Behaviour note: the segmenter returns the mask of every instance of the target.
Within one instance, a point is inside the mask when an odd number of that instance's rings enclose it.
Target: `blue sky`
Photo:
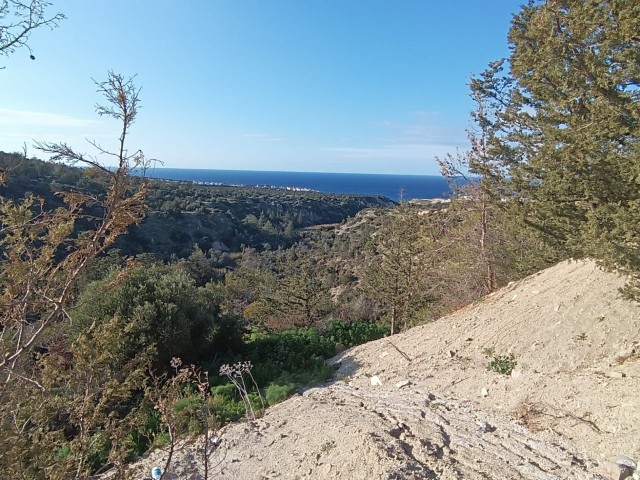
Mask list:
[[[68,15],[57,30],[37,30],[30,41],[36,60],[32,62],[24,49],[0,61],[6,68],[0,71],[0,150],[13,151],[35,140],[66,141],[82,151],[91,152],[87,137],[107,147],[114,143],[118,125],[95,115],[94,104],[100,100],[91,79],[103,80],[108,70],[137,77],[143,106],[130,138],[130,149],[142,148],[148,156],[160,159],[166,167],[415,174],[437,174],[434,156],[465,148],[471,103],[467,86],[471,74],[481,72],[489,61],[508,55],[506,36],[512,14],[519,10],[520,1],[350,0],[194,0],[187,2],[160,0],[54,0],[51,9]]]

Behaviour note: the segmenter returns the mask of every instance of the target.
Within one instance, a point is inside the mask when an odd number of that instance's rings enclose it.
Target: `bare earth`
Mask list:
[[[210,460],[212,479],[513,479],[598,478],[598,466],[619,454],[640,458],[640,306],[621,299],[618,292],[625,280],[599,270],[593,262],[565,262],[516,283],[511,284],[477,303],[430,324],[411,329],[405,333],[350,349],[331,360],[339,365],[334,381],[320,388],[312,388],[268,410],[264,417],[254,422],[231,425],[218,432],[220,443]],[[202,463],[197,452],[197,444],[183,443],[165,479],[202,479]],[[486,348],[500,355],[513,354],[518,365],[509,377],[487,370]],[[135,478],[145,478],[153,465],[163,466],[164,452],[155,452],[147,459],[131,468]]]

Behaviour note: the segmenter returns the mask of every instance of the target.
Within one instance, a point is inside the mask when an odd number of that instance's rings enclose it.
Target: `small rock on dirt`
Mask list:
[[[633,469],[625,465],[620,465],[616,463],[612,462],[605,462],[593,471],[608,480],[623,480],[629,478],[633,474]]]
[[[411,383],[411,382],[407,380],[403,380],[401,381],[400,381],[395,384],[396,388],[400,389],[410,385]]]
[[[371,377],[370,378],[370,382],[372,386],[381,386],[383,383],[379,376],[375,375]]]
[[[623,454],[619,454],[614,458],[613,462],[619,465],[627,466],[633,469],[637,469],[637,464],[635,460],[628,456]]]

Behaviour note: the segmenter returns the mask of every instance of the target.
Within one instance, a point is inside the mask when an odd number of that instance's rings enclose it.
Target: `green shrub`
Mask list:
[[[54,456],[55,461],[57,462],[61,462],[65,460],[71,453],[71,449],[70,445],[66,444],[65,444],[57,450]]]
[[[212,388],[212,392],[214,396],[229,398],[234,398],[236,393],[235,386],[231,383],[227,383],[225,384],[216,386]]]
[[[136,428],[129,432],[130,449],[128,457],[131,460],[142,455],[151,448],[160,448],[165,445],[156,445],[159,434],[163,426],[158,411],[149,404],[147,402],[142,408],[142,423]],[[152,445],[151,439],[155,439]]]
[[[106,464],[108,460],[112,445],[109,436],[104,431],[100,430],[91,436],[91,444],[88,461],[91,466],[92,470],[96,470]]]
[[[269,405],[273,405],[280,402],[284,401],[295,389],[295,385],[290,383],[281,385],[276,384],[272,384],[267,387],[265,391],[265,397]]]
[[[190,416],[200,408],[200,398],[196,395],[178,399],[175,403],[174,408],[174,413],[178,416]]]
[[[170,437],[168,433],[169,432],[159,432],[155,437],[150,449],[151,450],[158,448],[163,448],[167,447],[170,443]]]
[[[284,372],[297,373],[318,370],[324,363],[324,359],[332,357],[335,351],[335,342],[325,336],[321,336],[316,329],[297,329],[268,335],[253,334],[247,342],[246,358],[252,362],[254,366],[252,373],[258,385],[265,385],[275,380]]]
[[[190,416],[187,426],[188,435],[192,437],[203,434],[205,428],[202,421],[195,416],[191,417]]]
[[[209,410],[213,413],[219,422],[226,423],[241,419],[245,413],[245,408],[241,400],[225,394],[216,394],[215,392],[208,402]],[[229,384],[234,391],[235,387],[231,384]],[[228,388],[227,384],[221,387],[225,387]]]
[[[326,335],[334,343],[340,343],[344,345],[348,348],[374,340],[382,338],[388,333],[388,327],[378,323],[352,322],[348,322],[341,320],[334,320],[330,322]]]
[[[510,375],[514,368],[516,367],[517,363],[513,354],[507,355],[493,355],[490,359],[487,369],[494,372],[505,375]]]
[[[174,413],[180,421],[179,425],[182,431],[186,431],[192,436],[197,435],[203,432],[204,428],[199,417],[201,414],[202,406],[200,397],[198,395],[194,395],[177,400],[174,406]]]

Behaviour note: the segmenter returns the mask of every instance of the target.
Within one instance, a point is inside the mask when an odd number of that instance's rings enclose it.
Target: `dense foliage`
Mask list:
[[[217,312],[216,295],[211,289],[195,286],[195,282],[185,271],[160,264],[131,266],[126,270],[114,270],[105,279],[89,283],[77,298],[76,306],[69,312],[74,321],[71,332],[84,332],[91,326],[101,325],[113,318],[121,319],[128,334],[128,340],[121,348],[122,361],[132,359],[141,351],[153,348],[154,366],[166,369],[174,356],[192,363],[206,358],[209,350],[215,341]]]
[[[575,257],[593,256],[608,266],[632,275],[629,292],[639,298],[640,258],[640,69],[640,8],[636,2],[621,0],[554,0],[550,1],[531,1],[514,17],[509,35],[511,53],[506,63],[494,62],[482,76],[473,80],[472,88],[486,107],[478,119],[488,130],[488,152],[493,162],[494,171],[502,172],[501,190],[504,196],[516,199],[523,217],[545,234],[547,240]]]
[[[9,478],[68,478],[74,470],[76,478],[82,478],[104,460],[96,460],[96,445],[108,444],[111,450],[110,458],[122,462],[131,416],[125,414],[135,412],[134,393],[142,387],[146,348],[130,361],[119,361],[118,351],[123,343],[128,341],[122,319],[116,317],[73,334],[68,310],[80,280],[92,260],[112,246],[116,238],[142,219],[146,192],[145,182],[133,179],[128,172],[147,165],[142,151],[136,150],[130,154],[126,148],[126,136],[136,118],[139,91],[130,80],[110,71],[105,82],[96,83],[97,90],[107,98],[107,105],[96,105],[96,112],[120,122],[120,148],[114,153],[96,147],[99,155],[84,157],[63,143],[38,143],[37,148],[60,162],[81,163],[90,168],[86,171],[101,184],[97,193],[75,190],[52,192],[59,199],[55,209],[48,205],[46,199],[26,192],[14,199],[3,197],[0,203],[0,245],[2,253],[0,276],[0,351],[0,425],[4,439],[0,455],[0,466]],[[0,183],[5,184],[8,176],[23,168],[19,158],[10,156],[0,173]],[[98,161],[102,154],[117,164],[114,168],[106,168]]]
[[[0,152],[2,185],[1,220],[0,419],[4,442],[0,448],[0,469],[10,478],[86,478],[108,464],[122,470],[126,462],[154,448],[173,449],[180,435],[198,434],[255,412],[308,386],[326,381],[333,373],[325,360],[341,350],[436,318],[568,255],[598,257],[604,264],[631,274],[629,293],[637,297],[640,266],[639,46],[640,12],[632,1],[530,1],[514,19],[509,38],[512,49],[508,64],[496,62],[470,83],[476,105],[470,152],[439,160],[445,176],[451,179],[456,194],[446,201],[394,204],[385,198],[151,181],[128,175],[131,166],[146,166],[142,152],[119,151],[120,166],[115,171],[78,155],[63,144],[38,144],[57,161],[49,163]],[[110,84],[101,84],[125,122],[121,145],[135,113],[138,91],[119,76],[110,74]],[[506,356],[494,356],[489,368],[507,374],[515,363]],[[85,170],[63,164],[84,162]]]
[[[127,235],[120,238],[116,246],[126,255],[151,253],[167,261],[172,256],[188,257],[197,245],[204,253],[214,249],[218,255],[251,247],[261,250],[290,247],[299,238],[301,229],[318,225],[339,223],[365,208],[394,205],[388,198],[377,196],[326,194],[310,191],[291,191],[282,189],[201,185],[189,182],[176,182],[160,180],[148,180],[147,215],[142,223],[131,228]],[[13,172],[2,192],[7,199],[19,199],[27,192],[44,199],[46,208],[51,209],[62,206],[62,200],[55,192],[69,190],[99,196],[105,188],[94,171],[72,167],[63,164],[23,158],[21,154],[0,152],[0,165]],[[80,230],[92,227],[89,222],[78,218]],[[100,214],[99,206],[95,206],[89,213]],[[136,183],[141,180],[133,176],[131,182]],[[222,258],[219,266],[225,266]]]

